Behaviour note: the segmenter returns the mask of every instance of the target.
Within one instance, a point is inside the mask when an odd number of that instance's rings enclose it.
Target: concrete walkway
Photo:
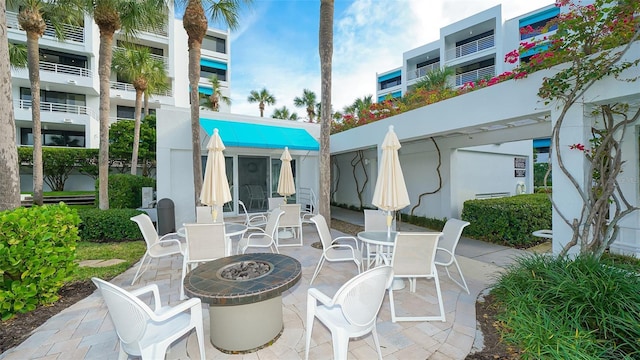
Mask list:
[[[481,335],[476,328],[475,302],[479,293],[492,284],[495,275],[517,256],[522,255],[522,251],[470,239],[463,238],[458,248],[458,259],[472,294],[467,294],[447,277],[445,271],[439,271],[447,322],[391,322],[387,295],[379,314],[377,326],[384,359],[462,359],[481,343]],[[96,292],[90,296],[54,316],[39,328],[22,344],[0,355],[0,360],[49,359],[117,359],[119,346],[117,337],[100,294]],[[293,257],[302,263],[302,278],[298,284],[283,294],[284,332],[273,345],[253,353],[242,355],[227,355],[214,348],[208,341],[208,309],[204,305],[205,349],[207,359],[304,359],[305,339],[306,293],[321,251],[310,246],[319,240],[314,226],[304,225],[304,247],[283,247],[280,252]],[[179,255],[152,262],[149,268],[133,287],[129,285],[136,268],[131,268],[111,281],[115,284],[131,290],[153,282],[159,286],[163,305],[178,303],[182,259]],[[419,280],[416,294],[410,294],[407,289],[395,292],[402,309],[412,313],[438,311],[433,284],[427,280]],[[313,285],[330,296],[347,280],[358,273],[353,263],[326,263]],[[316,320],[313,331],[310,359],[329,359],[333,356],[330,332]],[[371,359],[377,356],[370,335],[349,342],[349,359]],[[179,341],[168,352],[167,359],[199,358],[194,334]],[[331,213],[334,218],[360,225],[364,223],[362,213],[333,208]],[[426,229],[400,222],[399,231],[423,231]],[[334,230],[334,236],[344,235]]]

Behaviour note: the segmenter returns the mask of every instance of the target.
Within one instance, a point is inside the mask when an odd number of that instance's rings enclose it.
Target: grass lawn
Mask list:
[[[82,241],[77,243],[77,252],[76,261],[93,260],[98,260],[121,259],[126,261],[116,265],[105,267],[79,267],[78,270],[71,281],[79,281],[90,280],[93,276],[105,279],[110,279],[125,271],[141,258],[146,249],[145,241],[135,241],[104,243],[99,243]]]

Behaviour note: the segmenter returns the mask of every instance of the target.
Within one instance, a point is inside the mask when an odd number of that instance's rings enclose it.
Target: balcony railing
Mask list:
[[[73,75],[83,77],[92,78],[92,70],[88,69],[60,64],[48,62],[40,62],[40,69],[44,71],[54,72],[60,74]]]
[[[40,108],[41,112],[60,112],[72,114],[88,115],[96,119],[96,117],[92,109],[86,106],[74,105],[58,103],[44,102],[40,102]],[[32,100],[14,100],[14,105],[19,109],[27,110],[31,109],[32,104]]]
[[[63,32],[65,41],[72,41],[81,43],[85,43],[85,35],[83,27],[76,26],[68,24],[63,24]],[[7,27],[22,30],[19,25],[18,18],[18,13],[7,11],[6,13],[7,23]],[[51,37],[57,40],[57,37],[53,28],[48,22],[43,36]]]
[[[440,62],[437,62],[430,64],[416,69],[416,70],[408,72],[408,80],[410,80],[423,77],[428,73],[429,73],[440,68]]]
[[[164,62],[165,66],[169,67],[169,61],[168,57],[158,55],[154,54],[150,54],[151,57]],[[113,51],[115,52],[118,51],[122,51],[126,49],[122,47],[113,47]]]
[[[486,67],[456,75],[456,86],[461,86],[466,83],[470,82],[474,82],[481,79],[486,78],[491,78],[495,76],[495,65]]]
[[[459,46],[455,47],[457,48],[450,49],[446,51],[446,59],[451,60],[478,52],[484,50],[491,48],[495,46],[495,40],[494,35],[491,35]]]
[[[116,90],[131,92],[135,92],[136,91],[133,85],[128,83],[118,82],[114,81],[110,81],[110,88]],[[172,90],[168,90],[163,92],[155,93],[155,95],[157,95],[171,97],[172,95]]]

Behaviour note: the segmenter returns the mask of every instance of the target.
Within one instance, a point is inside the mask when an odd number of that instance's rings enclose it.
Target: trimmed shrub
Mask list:
[[[94,208],[77,209],[82,222],[79,228],[79,233],[80,237],[83,241],[102,242],[116,242],[142,239],[142,235],[137,224],[129,219],[143,212],[133,209],[114,209],[102,210]]]
[[[442,230],[447,219],[445,218],[443,219],[429,218],[418,216],[413,215],[401,214],[401,218],[403,222],[409,223],[415,225],[425,227],[429,229],[440,231]]]
[[[11,318],[14,314],[32,311],[39,305],[52,303],[58,300],[58,290],[68,281],[78,266],[74,263],[76,245],[78,238],[78,225],[80,220],[76,211],[63,203],[58,205],[47,205],[28,208],[22,207],[9,211],[0,212],[0,315],[3,321]]]
[[[547,194],[525,194],[510,197],[480,200],[471,200],[465,201],[462,213],[462,219],[471,223],[465,230],[465,235],[473,238],[517,248],[528,247],[537,243],[541,240],[531,234],[536,230],[552,228],[552,206]]]
[[[115,174],[109,176],[108,183],[109,205],[110,209],[135,209],[140,207],[142,203],[142,187],[152,187],[156,190],[156,179],[142,176],[127,174]],[[96,199],[98,199],[99,180],[96,180]]]

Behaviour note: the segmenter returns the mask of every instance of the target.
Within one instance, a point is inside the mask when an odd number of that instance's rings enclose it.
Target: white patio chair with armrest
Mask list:
[[[244,202],[239,200],[238,203],[245,217],[244,224],[249,227],[258,227],[262,228],[266,225],[268,220],[267,216],[263,213],[252,214],[250,215],[247,210]]]
[[[285,204],[284,199],[284,197],[271,197],[269,198],[268,199],[268,210],[270,211],[281,206],[281,205]]]
[[[213,215],[213,207],[209,206],[196,206],[196,223],[206,224],[215,223],[223,223],[223,212],[222,208],[219,208],[214,222]]]
[[[410,285],[409,287],[412,294],[416,291],[416,279],[421,278],[434,279],[439,308],[439,316],[397,316],[396,313],[393,287],[389,287],[389,296],[392,318],[392,322],[401,321],[440,321],[445,322],[445,316],[442,297],[437,270],[434,262],[438,240],[442,233],[436,232],[399,232],[396,237],[391,263],[394,273],[394,278],[408,278]]]
[[[293,239],[294,237],[300,240],[297,242],[284,244],[280,242],[280,232],[276,233],[276,238],[275,238],[277,246],[303,246],[303,233],[301,216],[300,211],[300,204],[282,204],[279,208],[284,212],[278,224],[278,228],[281,230],[287,230],[291,231]]]
[[[101,279],[95,277],[91,279],[99,289],[106,304],[120,343],[119,359],[127,359],[129,355],[138,356],[145,360],[164,359],[168,347],[179,338],[195,329],[199,348],[200,359],[205,359],[203,322],[201,302],[199,298],[190,299],[172,307],[167,306],[161,307],[159,289],[155,283],[130,292]],[[154,305],[153,310],[138,297],[148,293],[152,293]]]
[[[383,359],[376,327],[377,317],[383,301],[386,290],[391,284],[393,277],[393,271],[391,266],[386,265],[374,268],[358,275],[346,282],[336,293],[332,299],[315,288],[308,289],[307,304],[305,359],[308,359],[314,320],[316,318],[324,324],[331,332],[333,345],[333,359],[347,359],[349,339],[355,337],[361,337],[367,334],[372,334],[379,360]]]
[[[331,233],[324,217],[320,214],[311,218],[311,221],[316,225],[317,229],[323,249],[321,256],[310,282],[312,284],[319,272],[325,261],[333,262],[346,261],[353,261],[357,268],[359,274],[362,270],[362,255],[358,245],[358,240],[352,236],[346,236],[338,237],[332,240]],[[344,240],[352,240],[354,245],[338,243],[338,241],[342,241]]]
[[[257,227],[249,227],[247,231],[247,235],[239,241],[237,252],[239,255],[240,253],[244,254],[248,247],[270,248],[273,253],[279,253],[275,240],[275,237],[278,230],[278,223],[284,213],[281,209],[274,209],[269,215],[266,227],[264,229]],[[249,232],[253,230],[255,232]]]
[[[387,231],[387,213],[377,209],[364,209],[364,231]],[[366,263],[368,269],[376,261],[377,253],[370,248],[370,244],[366,243],[366,250],[363,244],[363,251],[365,251]],[[383,250],[383,254],[378,254],[381,256],[391,257],[391,250],[388,248]],[[391,226],[391,231],[396,231],[396,221],[394,217]]]
[[[138,278],[145,272],[152,259],[177,254],[184,254],[185,249],[185,245],[175,238],[179,235],[176,233],[170,233],[166,234],[161,237],[158,234],[150,218],[147,214],[140,214],[129,219],[137,223],[145,241],[147,248],[141,260],[137,270],[131,283],[132,286]],[[141,270],[148,256],[149,261],[142,271]]]
[[[469,294],[470,293],[466,282],[458,262],[455,256],[455,252],[464,228],[471,223],[457,219],[449,219],[446,222],[442,231],[443,235],[439,238],[435,260],[435,264],[438,266],[444,266],[449,278]],[[451,277],[449,269],[450,265],[455,265],[462,281],[460,282]]]
[[[183,258],[182,275],[180,285],[180,300],[185,299],[184,288],[183,284],[187,273],[195,268],[198,264],[214,260],[225,256],[228,242],[225,235],[224,223],[199,224],[185,224],[186,251]]]

